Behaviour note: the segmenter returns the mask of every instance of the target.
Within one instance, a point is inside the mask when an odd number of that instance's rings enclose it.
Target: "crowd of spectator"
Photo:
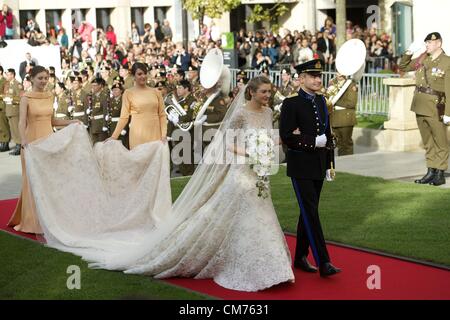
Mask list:
[[[60,25],[53,26],[47,25],[47,35],[43,33],[32,18],[21,29],[21,38],[26,38],[31,46],[46,45],[59,45],[61,49],[62,66],[73,71],[79,71],[91,64],[97,74],[105,68],[119,70],[120,66],[132,64],[138,61],[144,62],[151,67],[164,65],[167,70],[178,68],[185,72],[191,67],[199,67],[202,59],[211,47],[221,47],[220,31],[214,23],[201,25],[197,39],[189,43],[187,47],[180,42],[174,44],[172,30],[168,19],[161,24],[157,21],[152,25],[146,22],[142,31],[133,21],[127,41],[119,41],[113,26],[109,25],[105,28],[96,28],[87,21],[82,21],[78,27],[72,30],[73,37],[70,43],[65,29]],[[267,30],[247,31],[243,29],[236,33],[235,42],[238,59],[238,68],[243,69],[278,69],[299,64],[316,58],[323,59],[329,71],[335,69],[336,47],[336,26],[329,16],[317,32],[281,29],[277,33]],[[368,72],[375,72],[393,65],[393,49],[390,36],[385,33],[378,33],[376,27],[364,29],[347,20],[346,39],[358,38],[365,42],[367,48]],[[6,38],[5,30],[13,26],[7,21],[12,21],[11,11],[4,5],[0,22],[0,36]],[[95,43],[93,37],[96,32]]]
[[[333,22],[333,18],[328,17],[321,29],[314,33],[307,30],[303,31],[282,29],[276,35],[270,31],[262,30],[254,32],[241,29],[238,33],[236,40],[237,44],[239,64],[239,68],[282,68],[286,65],[296,65],[314,59],[322,59],[326,64],[328,70],[333,70],[335,67],[336,49],[336,26]],[[357,25],[353,25],[352,21],[347,21],[346,26],[346,40],[356,38],[362,40],[366,45],[367,51],[368,69],[372,72],[376,72],[389,67],[394,67],[393,45],[390,36],[384,32],[379,34],[375,25],[371,28],[364,29]]]

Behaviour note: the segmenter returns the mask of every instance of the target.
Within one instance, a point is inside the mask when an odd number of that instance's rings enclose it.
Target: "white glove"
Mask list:
[[[108,113],[105,117],[105,120],[108,121],[110,120],[110,116]]]
[[[331,169],[327,169],[326,172],[326,180],[329,181],[334,181],[334,178],[332,174],[331,173]]]
[[[89,115],[90,114],[92,110],[89,108],[86,110],[86,114]]]
[[[68,109],[69,112],[72,112],[74,110],[74,106],[69,106]]]
[[[123,129],[121,132],[121,135],[124,136],[126,135],[127,131]]]
[[[316,147],[322,148],[326,146],[327,138],[325,134],[323,134],[321,135],[316,137],[315,144]]]
[[[177,114],[173,115],[174,114],[169,114],[168,116],[168,120],[172,122],[174,125],[178,124],[179,120],[179,116]]]
[[[106,127],[102,127],[102,131],[105,132],[109,131],[108,130],[108,128]]]
[[[448,116],[444,115],[443,118],[443,122],[445,125],[449,125],[450,123],[450,116]]]
[[[424,51],[426,49],[424,41],[416,40],[408,47],[407,52],[411,52],[409,53],[413,54],[419,51]]]
[[[200,119],[194,122],[194,126],[197,126],[203,124],[203,122],[205,122],[207,118],[206,114],[205,116],[204,114]]]

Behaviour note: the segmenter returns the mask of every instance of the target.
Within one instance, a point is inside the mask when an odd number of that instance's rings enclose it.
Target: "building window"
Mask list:
[[[47,10],[45,11],[46,19],[46,24],[47,36],[53,37],[55,38],[57,37],[57,33],[62,26],[62,10]]]
[[[112,9],[108,8],[97,8],[96,11],[97,27],[106,30],[106,27],[111,24],[110,20],[110,16],[111,12]]]
[[[20,10],[19,13],[19,17],[21,32],[21,38],[23,38],[26,34],[26,33],[30,31],[30,27],[31,28],[41,27],[36,23],[36,18],[37,10]],[[34,22],[34,26],[32,23],[28,24],[29,20],[31,20]]]
[[[72,9],[71,17],[72,23],[72,25],[74,29],[78,29],[80,27],[81,23],[81,22],[86,20],[87,9]]]
[[[131,22],[136,24],[137,27],[140,35],[142,36],[144,33],[144,13],[146,9],[147,8],[141,7],[137,8],[131,8]]]
[[[154,7],[154,17],[155,21],[158,21],[160,26],[161,26],[163,22],[167,17],[167,13],[170,7]]]

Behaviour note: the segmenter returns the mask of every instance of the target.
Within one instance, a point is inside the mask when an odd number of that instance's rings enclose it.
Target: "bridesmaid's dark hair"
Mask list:
[[[29,74],[31,79],[37,76],[37,74],[41,73],[42,72],[47,72],[45,73],[49,74],[49,72],[45,67],[38,65],[32,68]]]
[[[131,72],[134,77],[137,71],[137,70],[141,70],[146,74],[148,73],[148,69],[145,63],[137,62],[133,64],[131,71]]]
[[[264,76],[258,76],[253,78],[248,82],[244,95],[246,100],[250,101],[252,97],[250,93],[251,92],[256,92],[259,87],[260,86],[264,84],[271,84],[271,83],[270,79]]]

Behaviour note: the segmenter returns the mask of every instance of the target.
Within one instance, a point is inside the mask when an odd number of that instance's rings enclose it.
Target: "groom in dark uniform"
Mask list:
[[[318,93],[322,86],[321,74],[323,66],[323,61],[315,59],[295,67],[301,78],[301,89],[294,95],[284,99],[281,109],[280,122],[280,136],[283,142],[287,147],[287,175],[291,178],[300,209],[300,217],[297,230],[297,242],[294,263],[294,267],[307,272],[317,272],[317,269],[308,262],[307,257],[310,247],[321,277],[330,276],[341,271],[331,264],[322,230],[318,212],[320,195],[325,177],[330,181],[335,176],[332,167],[334,159],[329,117],[324,97]]]

